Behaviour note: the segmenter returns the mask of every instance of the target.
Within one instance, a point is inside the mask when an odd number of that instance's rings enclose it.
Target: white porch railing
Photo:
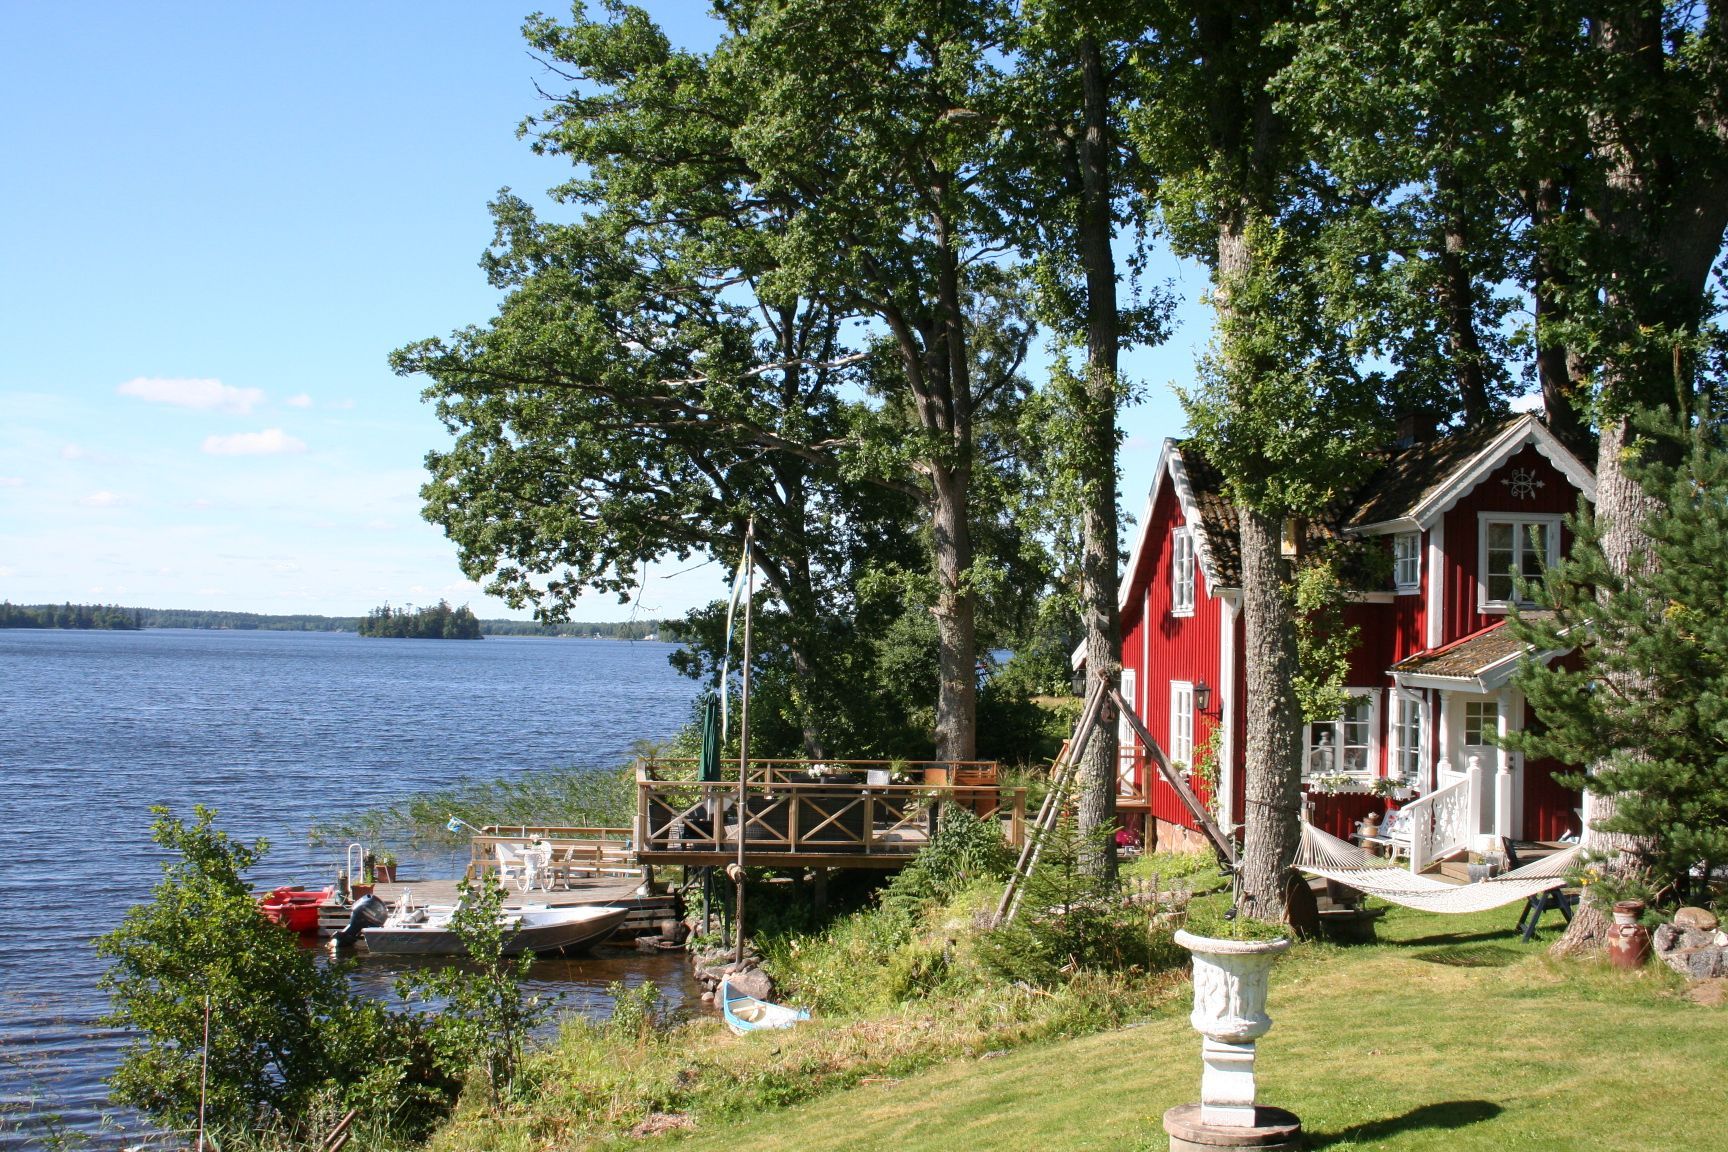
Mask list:
[[[1404,805],[1401,811],[1408,814],[1410,842],[1409,860],[1411,871],[1419,873],[1437,861],[1467,848],[1477,830],[1479,815],[1476,798],[1480,791],[1480,767],[1473,762],[1472,769],[1465,777]]]

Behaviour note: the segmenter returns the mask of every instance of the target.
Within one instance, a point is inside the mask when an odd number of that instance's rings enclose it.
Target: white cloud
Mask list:
[[[307,446],[304,442],[286,433],[281,428],[271,428],[258,432],[206,437],[201,448],[206,454],[221,455],[269,455],[304,452]]]
[[[314,403],[312,397],[307,393],[302,392],[286,399],[284,403],[290,407],[303,409],[312,407]]]
[[[1520,413],[1535,413],[1541,415],[1544,411],[1544,398],[1540,392],[1535,392],[1513,399],[1509,406],[1512,411]]]
[[[111,508],[119,505],[124,500],[120,495],[108,490],[100,490],[83,498],[81,502],[85,507],[100,508]]]
[[[356,402],[350,398],[331,402],[328,406],[333,409],[344,410],[350,410],[355,408]]]
[[[60,457],[65,460],[76,460],[84,458],[87,454],[80,446],[74,443],[68,443],[60,449]]]
[[[16,488],[25,486],[25,481],[23,477],[9,476],[0,476],[0,488]]]
[[[16,570],[9,567],[0,566],[0,578],[10,578],[16,576]]]
[[[240,388],[223,384],[219,379],[189,378],[160,378],[138,377],[121,384],[117,389],[118,394],[142,399],[151,402],[201,410],[216,410],[243,415],[265,399],[263,391],[256,388]]]

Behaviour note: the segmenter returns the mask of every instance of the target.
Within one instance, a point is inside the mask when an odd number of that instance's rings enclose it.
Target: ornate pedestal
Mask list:
[[[1268,1031],[1272,1022],[1265,1010],[1269,972],[1278,955],[1289,947],[1289,940],[1240,941],[1201,937],[1180,930],[1174,939],[1193,953],[1194,1006],[1189,1022],[1203,1036],[1201,1102],[1174,1108],[1165,1114],[1164,1125],[1171,1138],[1172,1152],[1217,1148],[1293,1149],[1301,1147],[1300,1120],[1281,1109],[1257,1108],[1253,1066],[1256,1040]]]

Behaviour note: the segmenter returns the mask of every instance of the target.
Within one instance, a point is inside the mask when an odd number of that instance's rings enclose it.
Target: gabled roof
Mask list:
[[[1208,590],[1239,585],[1240,562],[1234,509],[1222,495],[1222,478],[1196,450],[1172,438],[1164,439],[1159,461],[1124,577],[1119,583],[1119,608],[1126,607],[1147,546],[1148,530],[1159,495],[1166,484],[1171,485],[1185,522],[1203,529],[1196,537],[1196,559]]]
[[[1533,446],[1593,502],[1595,495],[1595,475],[1534,415],[1523,414],[1413,446],[1396,453],[1366,487],[1345,529],[1366,534],[1427,529],[1464,496],[1526,446]]]
[[[1456,687],[1465,682],[1481,691],[1492,691],[1508,680],[1516,669],[1520,658],[1533,650],[1515,636],[1504,619],[1440,647],[1414,654],[1394,664],[1389,671],[1407,686]],[[1552,614],[1529,611],[1522,614],[1527,618],[1551,618]],[[1558,653],[1546,653],[1538,658],[1546,661]]]

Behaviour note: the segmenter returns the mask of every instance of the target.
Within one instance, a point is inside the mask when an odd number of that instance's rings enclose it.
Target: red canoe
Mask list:
[[[296,933],[309,934],[318,931],[321,906],[333,900],[333,889],[309,890],[300,888],[280,887],[259,898],[260,910],[266,917]]]

